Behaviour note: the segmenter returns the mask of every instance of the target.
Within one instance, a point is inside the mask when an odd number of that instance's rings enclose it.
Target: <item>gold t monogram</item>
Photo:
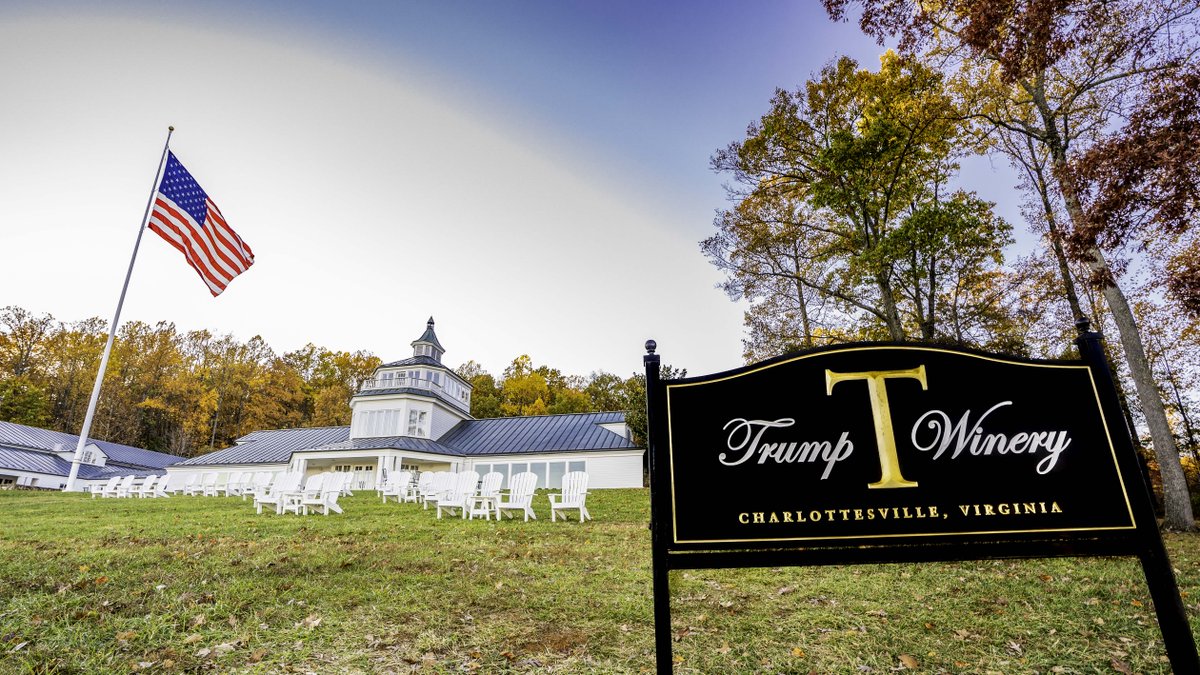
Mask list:
[[[907,370],[873,371],[849,373],[836,373],[830,370],[825,370],[827,390],[827,395],[831,395],[833,387],[839,382],[851,380],[863,380],[867,381],[882,472],[880,480],[867,486],[872,489],[884,488],[916,487],[919,483],[904,479],[899,465],[885,382],[886,379],[905,378],[918,379],[924,391],[928,389],[924,365]]]

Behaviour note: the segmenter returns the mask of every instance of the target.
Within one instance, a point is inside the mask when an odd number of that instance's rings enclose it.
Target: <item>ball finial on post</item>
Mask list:
[[[650,354],[654,354],[657,346],[655,340],[649,339],[645,343],[645,347],[646,351]]]

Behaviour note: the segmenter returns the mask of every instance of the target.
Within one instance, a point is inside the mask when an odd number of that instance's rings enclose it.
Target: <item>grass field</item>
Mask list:
[[[550,523],[544,496],[535,501],[540,520],[531,523],[442,520],[414,505],[382,504],[369,492],[344,499],[345,515],[325,517],[256,516],[250,503],[236,498],[177,497],[164,500],[93,500],[77,494],[0,492],[0,673],[221,672],[480,672],[640,673],[654,670],[647,493],[643,490],[611,490],[588,495],[594,523]],[[886,673],[899,668],[934,673],[1153,673],[1170,671],[1139,566],[1134,559],[1061,559],[944,564],[672,572],[676,673]],[[1200,626],[1200,537],[1171,535],[1167,540],[1195,634]]]

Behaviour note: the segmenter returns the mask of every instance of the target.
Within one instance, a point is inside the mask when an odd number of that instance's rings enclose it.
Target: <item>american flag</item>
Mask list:
[[[213,296],[219,295],[235,277],[248,269],[254,263],[254,255],[249,246],[230,228],[216,205],[172,153],[168,152],[166,167],[155,197],[154,206],[150,216],[149,227],[182,253],[187,261],[206,283]]]

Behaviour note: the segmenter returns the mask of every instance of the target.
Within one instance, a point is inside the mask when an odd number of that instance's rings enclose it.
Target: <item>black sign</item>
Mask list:
[[[1091,371],[1084,364],[1015,361],[932,347],[864,346],[792,357],[731,373],[666,383],[671,542],[679,547],[724,548],[793,542],[881,543],[883,539],[927,536],[994,539],[998,535],[1135,529],[1134,517]]]
[[[1200,662],[1139,465],[1124,423],[1098,333],[1088,332],[1084,321],[1077,342],[1083,361],[1032,361],[930,345],[848,345],[791,355],[733,371],[689,379],[661,381],[654,341],[647,342],[646,364],[656,648],[659,673],[671,673],[670,569],[1088,555],[1137,555],[1141,561],[1174,672],[1200,673]]]

